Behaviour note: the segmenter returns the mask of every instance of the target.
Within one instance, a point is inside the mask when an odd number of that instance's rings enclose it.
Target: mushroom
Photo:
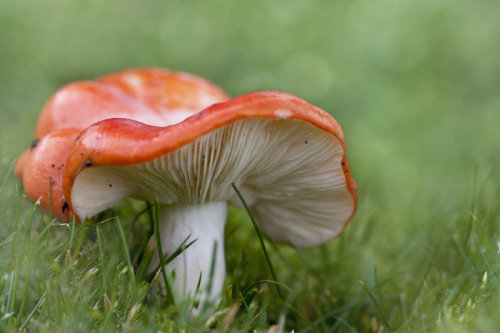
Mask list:
[[[35,137],[30,147],[21,155],[16,164],[15,175],[23,180],[25,193],[34,201],[40,200],[40,207],[62,221],[69,222],[71,215],[68,204],[63,195],[61,174],[71,144],[84,128],[96,122],[110,118],[125,118],[137,120],[148,124],[165,126],[179,122],[211,104],[228,100],[229,96],[220,88],[204,79],[191,74],[152,68],[128,70],[103,77],[95,81],[84,81],[71,83],[60,89],[47,103],[41,113],[36,126]]]
[[[23,179],[24,190],[28,197],[34,201],[38,201],[41,208],[52,216],[64,222],[70,222],[70,213],[68,204],[64,197],[62,187],[62,173],[68,152],[74,140],[81,131],[77,129],[66,129],[47,134],[40,139],[34,139],[30,148],[25,151],[17,161],[15,171],[16,176]]]
[[[96,122],[110,118],[126,118],[157,126],[165,126],[179,122],[186,118],[215,103],[225,101],[230,98],[222,89],[202,78],[191,74],[151,68],[128,70],[100,78],[95,81],[83,81],[68,84],[57,92],[48,102],[42,111],[37,123],[35,136],[39,138],[53,131],[70,128],[77,128],[82,129]]]
[[[221,294],[225,275],[224,244],[224,230],[228,205],[242,206],[231,185],[235,184],[253,211],[263,232],[271,239],[297,247],[309,247],[324,243],[341,234],[357,207],[357,189],[346,159],[344,135],[337,121],[323,110],[293,95],[281,92],[256,92],[240,96],[223,103],[213,105],[179,123],[164,127],[157,127],[126,119],[107,119],[90,126],[81,133],[70,149],[63,172],[63,191],[70,208],[79,219],[85,219],[111,207],[123,198],[129,196],[159,202],[160,235],[165,253],[171,253],[189,236],[197,241],[167,266],[170,272],[176,271],[175,286],[185,298],[195,293],[200,277],[202,289],[208,286],[212,256],[215,250],[215,264],[208,298],[215,299]],[[157,257],[150,265],[155,266],[159,263]]]

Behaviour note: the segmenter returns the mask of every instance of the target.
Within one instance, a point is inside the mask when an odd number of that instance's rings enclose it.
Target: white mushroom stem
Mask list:
[[[201,274],[200,296],[204,299],[207,295],[209,299],[215,300],[221,296],[225,274],[224,237],[224,228],[227,216],[228,206],[226,202],[213,202],[197,205],[161,205],[159,212],[159,225],[162,248],[167,257],[173,253],[189,235],[188,242],[197,239],[194,243],[166,266],[168,274],[176,276],[173,288],[184,298],[194,296]],[[159,257],[157,252],[150,265],[151,270],[159,264]],[[213,257],[215,260],[211,277],[211,265]],[[164,280],[160,278],[162,285]],[[210,277],[211,284],[209,287]]]

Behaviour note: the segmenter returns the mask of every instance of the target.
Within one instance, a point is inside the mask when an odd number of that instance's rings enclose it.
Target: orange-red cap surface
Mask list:
[[[204,79],[190,74],[159,69],[133,69],[105,76],[95,81],[86,81],[71,83],[62,88],[51,98],[42,111],[36,126],[36,137],[40,137],[53,131],[70,128],[84,128],[100,120],[111,118],[123,118],[132,119],[153,125],[164,126],[178,122],[212,104],[228,100],[229,96],[220,88]]]
[[[45,211],[49,212],[60,220],[66,222],[70,221],[69,207],[64,199],[61,175],[70,146],[80,131],[76,129],[69,129],[58,131],[48,134],[41,139],[29,149],[24,152],[21,160],[25,161],[23,166],[22,177],[25,192],[32,200],[36,201],[40,200],[40,205]]]
[[[190,74],[153,68],[129,70],[103,77],[95,81],[86,81],[71,83],[60,89],[48,102],[43,109],[36,126],[34,144],[21,155],[15,167],[15,175],[23,179],[25,191],[34,202],[41,198],[40,206],[47,212],[51,209],[49,199],[49,177],[52,182],[52,211],[55,216],[67,222],[68,216],[66,209],[62,210],[64,199],[62,195],[61,180],[62,165],[65,161],[68,149],[74,139],[81,130],[94,123],[109,118],[124,118],[137,120],[149,124],[165,126],[181,121],[214,103],[225,101],[230,98],[222,89],[202,78]]]

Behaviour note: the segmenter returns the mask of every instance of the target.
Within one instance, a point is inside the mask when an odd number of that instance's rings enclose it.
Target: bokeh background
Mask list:
[[[394,191],[394,185],[405,195],[430,182],[439,192],[466,181],[474,167],[497,161],[498,151],[500,115],[499,5],[497,1],[367,1],[135,1],[23,1],[2,1],[0,8],[0,135],[2,156],[14,156],[29,144],[37,115],[54,90],[71,81],[89,79],[130,67],[155,66],[191,72],[212,80],[233,95],[259,90],[275,89],[294,93],[322,107],[336,117],[345,130],[351,164],[363,190],[372,189],[374,185],[383,184],[377,191]]]
[[[356,249],[357,278],[377,266],[386,272],[400,269],[406,272],[420,271],[424,258],[414,255],[431,248],[450,235],[458,222],[457,217],[470,214],[471,203],[482,201],[487,207],[499,205],[498,167],[500,162],[500,2],[495,0],[421,0],[417,1],[383,0],[368,1],[352,0],[223,1],[217,0],[156,1],[108,0],[71,1],[63,0],[31,1],[2,1],[0,7],[0,156],[6,164],[31,143],[36,118],[43,105],[58,88],[72,81],[89,79],[131,67],[153,66],[191,72],[213,81],[234,96],[256,90],[280,90],[293,93],[325,109],[337,119],[345,131],[348,158],[360,191],[359,211],[343,240]],[[500,222],[495,215],[490,217],[493,226]],[[453,268],[442,269],[452,275]]]

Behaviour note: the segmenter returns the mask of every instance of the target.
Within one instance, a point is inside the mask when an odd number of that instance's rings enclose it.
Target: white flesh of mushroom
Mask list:
[[[199,205],[161,205],[159,210],[160,230],[160,237],[162,241],[162,250],[167,254],[171,254],[189,237],[188,242],[195,240],[195,242],[167,265],[169,272],[175,271],[175,280],[176,292],[185,298],[188,296],[192,297],[200,280],[200,296],[203,300],[207,294],[212,299],[216,299],[221,294],[224,281],[225,271],[224,242],[224,227],[227,216],[228,207],[226,202],[212,202]],[[157,267],[159,263],[158,251],[156,252],[150,265],[151,268]],[[213,272],[210,276],[211,270],[212,258],[215,259]]]

